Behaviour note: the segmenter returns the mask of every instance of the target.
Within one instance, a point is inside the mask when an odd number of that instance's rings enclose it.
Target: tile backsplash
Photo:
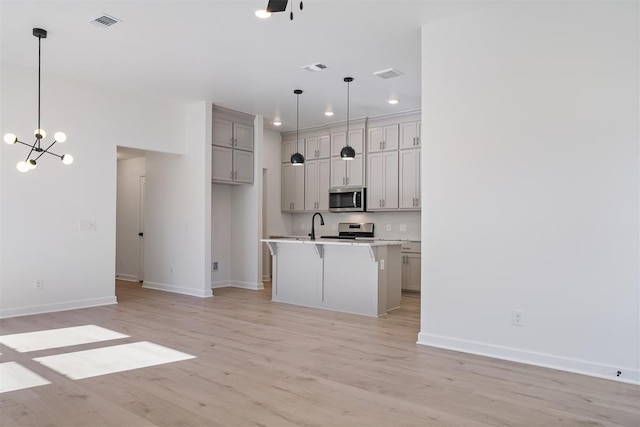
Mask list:
[[[315,232],[317,236],[324,235],[336,235],[339,222],[371,222],[375,224],[374,229],[375,238],[387,239],[410,240],[421,240],[421,221],[420,212],[401,212],[384,212],[336,213],[322,212],[325,224],[324,226],[320,226],[320,219],[316,218]],[[311,227],[312,212],[291,214],[291,235],[298,235],[305,236],[310,233]]]

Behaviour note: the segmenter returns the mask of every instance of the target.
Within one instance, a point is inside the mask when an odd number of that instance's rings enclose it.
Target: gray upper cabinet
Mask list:
[[[253,116],[215,106],[213,110],[212,131],[212,182],[235,184],[252,184],[254,180],[254,157],[253,153],[254,147],[254,137]]]

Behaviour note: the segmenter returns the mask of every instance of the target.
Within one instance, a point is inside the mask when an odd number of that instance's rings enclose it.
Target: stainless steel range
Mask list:
[[[332,235],[320,236],[321,238],[328,239],[352,239],[365,238],[370,239],[374,237],[374,223],[339,223],[338,228],[338,235]]]

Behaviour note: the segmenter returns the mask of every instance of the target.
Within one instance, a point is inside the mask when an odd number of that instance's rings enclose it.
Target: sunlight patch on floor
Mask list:
[[[174,362],[195,358],[194,356],[152,343],[143,341],[139,342],[55,355],[36,358],[34,360],[63,375],[75,380],[120,372]]]
[[[49,384],[50,382],[33,372],[24,367],[16,362],[7,362],[5,363],[0,363],[0,393],[18,390]]]
[[[79,326],[39,331],[0,336],[0,343],[12,348],[21,353],[90,343],[125,338],[130,336],[123,334],[94,325]]]

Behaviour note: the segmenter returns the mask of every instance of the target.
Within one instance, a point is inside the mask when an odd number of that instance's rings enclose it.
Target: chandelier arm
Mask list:
[[[25,143],[19,140],[16,140],[16,144],[17,143],[27,146],[31,148],[33,148],[33,145],[31,144]]]
[[[27,156],[25,161],[28,161],[31,155],[36,148],[36,143],[35,141],[33,145],[26,144],[24,145],[29,145],[31,148]],[[40,142],[38,141],[40,140],[36,139],[37,142]]]
[[[52,142],[47,148],[43,150],[37,158],[35,158],[36,162],[43,154],[47,153],[61,158],[62,156],[49,151],[49,150],[57,141]]]

